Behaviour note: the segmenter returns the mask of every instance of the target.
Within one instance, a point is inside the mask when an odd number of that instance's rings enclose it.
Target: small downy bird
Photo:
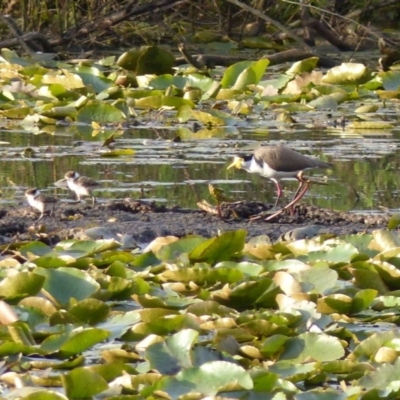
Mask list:
[[[77,197],[77,202],[81,202],[81,196],[90,196],[92,199],[92,207],[94,207],[96,200],[95,196],[91,192],[100,186],[98,182],[88,177],[82,176],[76,171],[70,171],[65,174],[65,178],[69,189],[75,193]]]
[[[53,216],[55,208],[59,200],[57,198],[47,195],[43,194],[36,188],[31,188],[25,191],[25,196],[30,206],[40,211],[41,213],[40,217],[35,221],[35,224],[39,222],[43,217],[45,213],[49,213],[50,216]]]
[[[275,183],[277,190],[277,196],[274,207],[276,207],[282,195],[282,189],[279,181],[284,178],[295,178],[300,182],[299,186],[293,199],[292,210],[295,203],[303,197],[307,190],[302,190],[305,183],[303,176],[303,171],[310,169],[319,168],[324,169],[332,167],[332,164],[322,161],[318,159],[309,157],[295,151],[284,145],[270,145],[257,148],[252,154],[235,156],[233,162],[229,165],[227,169],[234,167],[245,170],[248,172],[258,174],[271,180]]]

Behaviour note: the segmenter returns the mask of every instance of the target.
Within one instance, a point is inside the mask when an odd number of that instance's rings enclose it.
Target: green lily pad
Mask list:
[[[245,61],[239,62],[227,68],[221,81],[222,88],[231,88],[235,90],[243,90],[247,89],[248,85],[257,84],[261,79],[269,63],[269,59],[261,59],[255,62],[251,61]]]
[[[290,338],[285,344],[285,351],[281,354],[280,359],[290,361],[294,364],[312,360],[324,362],[325,361],[330,361],[339,359],[344,356],[344,349],[338,338],[324,334],[310,333],[307,332],[298,336],[295,338]]]
[[[109,337],[110,333],[104,329],[92,328],[85,328],[87,329],[78,330],[74,332],[67,332],[50,336],[43,341],[41,345],[41,350],[49,353],[58,351],[61,358],[68,358],[79,354],[98,343],[103,341]]]
[[[152,368],[157,370],[164,375],[175,375],[182,369],[191,367],[192,363],[190,355],[190,351],[198,338],[198,332],[191,329],[185,329],[166,339],[165,342],[159,342],[149,346],[146,350],[146,359],[149,361]]]
[[[214,361],[203,364],[202,366],[185,369],[172,378],[163,379],[161,385],[162,390],[166,391],[172,399],[177,399],[182,395],[186,393],[197,393],[206,396],[214,396],[225,388],[229,387],[237,389],[245,389],[249,390],[253,388],[253,382],[248,372],[240,366],[229,362],[221,361]]]
[[[99,374],[92,371],[88,368],[83,367],[81,368],[77,368],[70,372],[66,374],[61,375],[62,383],[67,396],[70,399],[82,399],[91,398],[96,395],[109,388],[106,380]]]
[[[228,260],[235,256],[239,256],[242,251],[243,250],[247,233],[244,229],[235,231],[226,232],[215,238],[210,239],[200,244],[190,252],[189,257],[191,261],[195,262],[204,261],[213,264],[217,262]]]
[[[4,279],[0,282],[0,297],[8,299],[25,298],[23,297],[29,296],[36,295],[42,288],[45,282],[45,278],[39,274],[31,272],[19,272],[16,274],[8,277]]]
[[[358,85],[366,82],[371,79],[372,75],[368,67],[360,63],[342,63],[341,65],[333,68],[329,70],[323,78],[322,81],[326,83],[335,84],[351,84]]]
[[[55,300],[64,305],[68,304],[71,298],[73,298],[79,301],[86,299],[97,291],[101,286],[87,273],[71,267],[62,267],[57,269],[51,269],[37,268],[36,272],[44,277],[45,281],[43,287]]]
[[[101,123],[114,122],[122,122],[126,117],[123,112],[116,107],[109,104],[104,103],[100,102],[93,102],[87,104],[78,111],[76,118],[78,122],[88,123],[89,124],[93,122]]]

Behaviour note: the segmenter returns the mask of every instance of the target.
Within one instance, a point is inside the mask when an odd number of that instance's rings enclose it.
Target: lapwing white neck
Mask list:
[[[36,188],[32,188],[25,191],[25,196],[30,206],[40,211],[41,213],[40,217],[35,221],[35,224],[40,221],[43,217],[45,213],[49,213],[50,216],[53,216],[56,205],[59,200],[57,198],[43,194]]]
[[[82,176],[76,171],[70,171],[65,174],[65,178],[67,182],[68,188],[76,194],[77,198],[77,202],[81,202],[81,196],[90,196],[92,199],[92,207],[94,207],[96,200],[95,196],[92,193],[92,191],[100,186],[98,182],[88,177]]]
[[[252,154],[235,156],[233,162],[229,165],[227,169],[234,167],[245,170],[251,173],[256,173],[271,180],[275,183],[277,190],[277,198],[274,207],[276,207],[282,194],[282,190],[280,184],[280,180],[284,178],[296,178],[300,183],[293,200],[293,205],[303,197],[307,190],[302,191],[304,181],[302,175],[305,170],[316,168],[331,168],[331,164],[320,160],[303,155],[284,145],[271,145],[269,146],[262,146],[255,150]]]

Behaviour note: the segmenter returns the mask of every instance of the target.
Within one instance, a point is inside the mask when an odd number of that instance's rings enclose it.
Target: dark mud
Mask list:
[[[336,235],[356,233],[386,227],[389,215],[365,215],[328,210],[305,205],[297,205],[293,217],[289,214],[283,214],[270,221],[249,221],[249,216],[268,210],[270,206],[255,202],[244,202],[236,204],[234,214],[228,206],[223,207],[223,215],[231,222],[223,222],[216,215],[212,215],[200,210],[190,210],[177,207],[169,208],[159,205],[136,201],[125,200],[100,204],[92,208],[86,203],[79,204],[61,203],[56,211],[54,218],[45,216],[35,229],[44,229],[49,244],[54,244],[61,240],[74,237],[83,230],[94,227],[112,228],[117,233],[132,235],[138,243],[147,243],[157,237],[171,235],[181,237],[192,234],[208,237],[214,236],[222,231],[244,229],[248,231],[248,239],[260,235],[268,235],[272,241],[278,240],[279,236],[293,229],[310,225],[317,225],[320,229],[320,233],[331,233]],[[32,240],[37,232],[31,228],[39,215],[36,211],[29,207],[25,206],[0,209],[0,235],[5,243],[16,236],[20,240]]]

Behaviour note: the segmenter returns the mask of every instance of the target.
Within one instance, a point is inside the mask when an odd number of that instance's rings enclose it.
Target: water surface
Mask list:
[[[204,199],[211,201],[206,184],[210,182],[224,189],[234,200],[247,199],[273,202],[275,198],[275,185],[267,179],[238,170],[226,170],[233,155],[267,143],[285,143],[301,153],[317,157],[334,164],[333,170],[315,170],[311,175],[328,177],[328,186],[313,186],[304,200],[309,204],[341,210],[381,212],[387,209],[396,210],[400,208],[399,196],[400,178],[399,151],[400,128],[382,132],[352,132],[340,129],[310,128],[301,122],[288,127],[272,121],[249,124],[244,128],[222,128],[212,131],[202,130],[196,133],[182,127],[162,128],[138,128],[127,130],[122,137],[116,138],[113,147],[135,149],[135,155],[111,158],[101,157],[107,149],[89,135],[84,135],[75,127],[56,127],[52,134],[32,132],[27,129],[0,129],[0,186],[2,193],[1,202],[7,204],[23,203],[23,191],[29,187],[36,187],[66,200],[73,198],[69,192],[55,187],[54,182],[62,178],[66,171],[75,170],[101,182],[103,188],[97,192],[100,202],[127,197],[142,199],[151,199],[165,203],[169,206],[178,205],[195,209],[197,201]],[[299,184],[294,180],[283,181],[285,197],[291,197]],[[177,143],[171,140],[180,135],[182,141]],[[33,156],[26,148],[33,149]]]

